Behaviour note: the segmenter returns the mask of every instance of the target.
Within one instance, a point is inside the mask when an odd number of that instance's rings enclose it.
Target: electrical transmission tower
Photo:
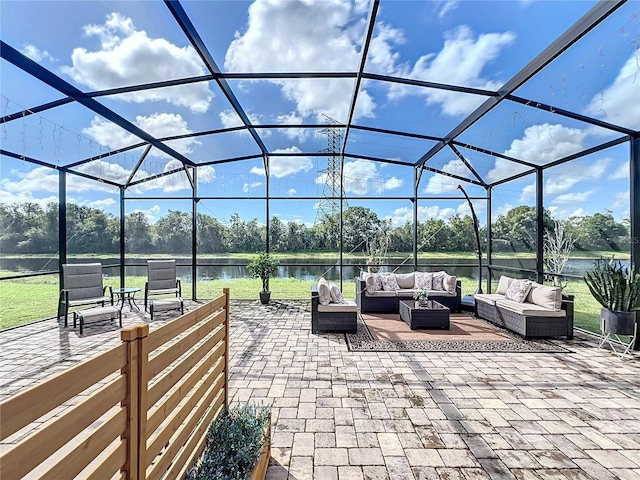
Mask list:
[[[326,169],[319,172],[324,174],[325,179],[322,197],[318,207],[315,222],[316,224],[326,218],[331,218],[340,214],[340,200],[343,196],[343,191],[341,178],[342,158],[341,154],[342,142],[342,133],[340,128],[330,126],[317,132],[317,136],[326,136],[328,141],[327,148],[323,151],[327,152],[328,165]],[[322,113],[322,116],[329,124],[334,125],[340,124],[336,120]]]

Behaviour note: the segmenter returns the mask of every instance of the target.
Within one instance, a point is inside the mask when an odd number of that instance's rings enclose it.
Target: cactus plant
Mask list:
[[[640,275],[628,267],[623,266],[621,262],[617,261],[604,259],[599,259],[594,262],[594,267],[591,271],[587,271],[584,277],[583,277],[590,291],[596,300],[605,308],[614,311],[631,312],[636,310],[640,310]]]

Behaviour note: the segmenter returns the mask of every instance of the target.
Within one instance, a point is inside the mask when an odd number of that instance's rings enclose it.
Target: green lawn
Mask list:
[[[5,328],[56,316],[58,293],[57,275],[48,275],[18,280],[2,282],[0,292],[0,328]],[[588,290],[586,283],[576,280],[568,283],[564,291],[575,295],[575,326],[599,333],[599,306]],[[257,299],[261,286],[259,279],[236,279],[228,281],[219,280],[199,281],[197,285],[197,299],[214,298],[221,295],[224,287],[230,287],[231,299]],[[298,280],[294,278],[277,278],[269,281],[273,299],[308,299],[310,295],[310,287],[314,282]],[[463,289],[463,295],[473,293],[477,282],[470,278],[461,278]],[[129,287],[137,287],[144,288],[145,277],[126,277],[125,284]],[[346,298],[355,298],[355,283],[350,281],[343,284],[343,292]],[[192,298],[192,283],[182,282],[182,294],[184,298]],[[115,288],[119,286],[119,277],[105,278],[105,284]],[[143,295],[140,291],[136,296],[139,304],[143,303]]]

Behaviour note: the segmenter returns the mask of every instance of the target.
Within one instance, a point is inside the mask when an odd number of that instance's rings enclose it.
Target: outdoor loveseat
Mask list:
[[[434,300],[447,307],[453,312],[459,312],[461,307],[461,282],[454,277],[441,270],[440,272],[412,272],[403,274],[391,273],[372,273],[366,272],[356,279],[356,301],[361,313],[384,312],[399,313],[399,300],[412,299],[414,293],[418,290],[427,290],[429,294],[429,299]],[[393,276],[397,285],[396,289],[393,281],[387,276]]]
[[[496,293],[488,294],[474,294],[475,300],[476,315],[481,318],[519,334],[526,338],[539,337],[565,337],[569,340],[573,338],[574,311],[573,296],[563,294],[560,287],[546,286],[526,280],[518,280],[505,276],[501,276]]]

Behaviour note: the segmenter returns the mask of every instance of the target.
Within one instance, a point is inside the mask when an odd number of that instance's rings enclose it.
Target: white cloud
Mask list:
[[[610,123],[637,130],[640,129],[640,108],[636,108],[640,103],[640,58],[637,49],[625,63],[613,83],[594,96],[586,109],[587,113],[598,117]]]
[[[45,59],[51,62],[55,62],[55,59],[50,55],[48,51],[45,50],[43,51],[39,49],[34,45],[28,44],[20,51],[25,55],[36,62],[41,63]]]
[[[95,36],[100,40],[101,50],[89,51],[82,47],[74,48],[72,55],[72,66],[61,67],[62,72],[70,76],[76,83],[84,85],[96,90],[202,75],[207,72],[196,51],[190,46],[181,48],[162,38],[153,39],[148,37],[145,31],[136,30],[131,19],[119,13],[111,13],[103,25],[88,25],[84,27],[85,36]],[[165,101],[174,105],[189,108],[192,112],[202,113],[207,111],[214,96],[206,82],[180,86],[162,88],[117,95],[117,99],[130,102]]]
[[[438,14],[438,18],[442,19],[451,11],[457,8],[459,4],[459,0],[446,0],[439,9]]]
[[[297,194],[297,190],[294,188],[290,188],[287,192],[288,195],[293,196]]]
[[[230,128],[242,126],[244,125],[240,118],[234,110],[223,110],[219,115],[223,128]],[[262,123],[259,115],[255,114],[247,113],[247,116],[253,125],[259,125]],[[264,137],[269,137],[271,134],[270,130],[266,129],[260,129],[259,134]],[[237,134],[248,137],[252,134],[246,129],[236,131]]]
[[[627,208],[627,210],[630,204],[630,191],[629,190],[622,192],[618,192],[614,197],[614,202],[613,200],[612,208],[628,207]]]
[[[564,209],[558,206],[552,205],[547,208],[549,210],[550,214],[554,219],[558,220],[562,220],[573,217],[580,217],[586,214],[585,210],[581,207],[574,210]]]
[[[145,191],[155,189],[160,189],[164,192],[174,192],[182,190],[187,190],[191,189],[191,184],[188,179],[186,173],[182,170],[170,175],[163,176],[141,184],[136,186],[141,188]],[[205,184],[213,182],[216,178],[215,169],[210,166],[200,166],[198,170],[197,178],[198,184]],[[165,172],[173,171],[182,167],[182,163],[178,160],[172,159],[167,162],[163,170]]]
[[[553,198],[553,203],[582,203],[586,201],[593,193],[593,191],[586,191],[588,192],[572,193],[564,194],[560,195],[554,199]]]
[[[289,156],[274,156],[269,158],[269,164],[270,174],[276,178],[281,178],[301,172],[306,172],[313,168],[312,160],[308,157],[296,156],[287,157]],[[275,149],[273,153],[301,153],[302,151],[295,146],[283,149]],[[254,166],[249,172],[258,175],[265,176],[264,167]]]
[[[288,138],[293,140],[297,140],[301,143],[305,142],[310,137],[311,133],[311,129],[304,129],[287,128],[278,130]],[[290,112],[290,113],[277,116],[276,123],[280,124],[295,125],[301,125],[303,122],[303,118],[299,116],[296,112]]]
[[[337,0],[256,0],[249,8],[248,24],[244,32],[236,32],[236,36],[226,52],[225,67],[228,71],[253,72],[292,71],[347,71],[360,60],[360,45],[366,17],[361,5]],[[353,79],[308,79],[286,80],[273,79],[268,81],[280,86],[284,97],[296,104],[296,113],[304,118],[314,116],[319,121],[323,113],[340,121],[345,121],[354,83]],[[374,101],[366,90],[361,90],[355,117],[373,116],[375,107]],[[383,41],[379,33],[374,43]],[[392,37],[385,27],[384,36]]]
[[[188,128],[186,121],[179,114],[158,113],[148,116],[137,116],[134,123],[144,131],[157,138],[188,134],[193,132]],[[92,119],[90,127],[83,128],[82,132],[88,135],[99,143],[112,149],[117,149],[137,143],[141,140],[115,124],[97,116]],[[168,145],[179,153],[186,155],[193,152],[193,147],[201,144],[196,138],[191,137],[172,141]],[[155,148],[150,151],[150,155],[165,158],[170,158],[167,154]]]
[[[543,165],[579,151],[583,149],[583,143],[587,134],[584,130],[566,127],[562,125],[545,123],[540,125],[534,125],[526,128],[522,138],[513,140],[509,149],[504,152],[505,155],[537,165]],[[494,166],[488,173],[487,177],[490,182],[502,179],[525,171],[528,167],[500,158],[496,158]]]
[[[353,193],[363,195],[372,192],[378,193],[399,188],[404,184],[403,180],[396,177],[392,177],[386,178],[379,174],[379,167],[375,162],[367,160],[356,160],[349,162],[345,162],[343,169],[344,189],[345,193]],[[316,180],[317,184],[326,182],[326,175],[322,174]]]
[[[614,172],[610,174],[608,178],[609,180],[628,179],[630,178],[630,163],[627,159],[627,161],[620,164],[618,168]]]
[[[547,196],[560,194],[567,191],[575,185],[583,181],[599,181],[608,170],[610,165],[611,159],[607,158],[603,158],[596,161],[585,164],[581,162],[571,162],[553,170],[553,174],[547,173],[544,188],[544,195]],[[524,187],[520,200],[523,201],[535,197],[535,182]]]
[[[251,189],[253,189],[261,186],[262,184],[262,182],[254,182],[250,183],[244,183],[243,186],[243,192],[247,193]]]
[[[460,183],[460,180],[444,175],[436,174],[432,174],[424,190],[425,193],[430,193],[435,194],[455,191]],[[462,161],[458,159],[454,159],[444,165],[441,170],[448,173],[454,174],[461,177],[470,178],[469,173],[471,172]]]
[[[146,217],[150,223],[154,223],[160,218],[161,208],[159,205],[154,205],[147,209],[134,209],[132,213],[143,213]]]
[[[88,202],[88,206],[101,209],[115,205],[117,203],[115,199],[109,197],[104,199]]]
[[[421,56],[411,68],[403,67],[399,73],[401,75],[422,80],[492,90],[498,89],[504,82],[482,78],[482,72],[486,66],[497,58],[503,49],[513,43],[515,36],[512,32],[480,34],[476,39],[468,26],[463,25],[446,34],[443,49],[436,54],[432,53]],[[427,103],[439,105],[443,113],[452,116],[458,116],[468,114],[486,99],[483,97],[435,89],[418,89],[395,85],[390,88],[390,98],[395,98],[410,94],[424,95]]]
[[[430,219],[441,219],[446,220],[456,213],[453,208],[441,208],[437,206],[431,206],[429,207],[418,207],[417,218],[418,216],[418,222],[424,222]],[[413,222],[413,207],[400,207],[402,208],[395,209],[392,215],[385,218],[391,220],[393,226],[396,227],[404,225]]]

